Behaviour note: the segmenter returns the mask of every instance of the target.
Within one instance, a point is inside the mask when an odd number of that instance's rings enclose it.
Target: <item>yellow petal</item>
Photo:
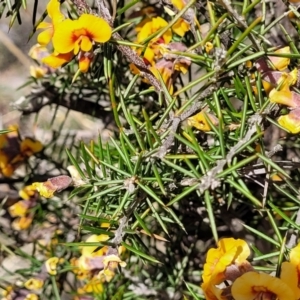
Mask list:
[[[293,110],[292,110],[289,114],[279,117],[278,122],[281,126],[290,131],[291,133],[296,134],[300,132],[300,109],[298,108]]]
[[[82,14],[78,20],[81,28],[85,28],[87,31],[89,39],[90,38],[96,42],[103,43],[107,42],[111,37],[112,33],[112,30],[108,23],[103,19],[89,14]],[[85,50],[88,51],[90,50]]]
[[[28,280],[24,283],[24,287],[28,289],[29,290],[38,290],[42,288],[44,284],[44,281],[40,279],[36,278],[32,278]]]
[[[20,148],[21,152],[23,155],[28,157],[35,153],[36,153],[40,152],[43,148],[43,147],[42,143],[36,140],[29,138],[25,138],[22,142],[21,140]]]
[[[300,289],[298,286],[298,276],[297,267],[291,263],[289,262],[283,262],[281,266],[281,268],[280,279],[286,283],[293,291],[296,299],[299,299],[300,297]]]
[[[57,273],[57,266],[59,262],[59,261],[58,257],[53,257],[46,260],[45,264],[47,272],[51,275],[56,275]]]
[[[85,52],[89,52],[92,48],[92,43],[90,39],[86,36],[82,36],[81,42],[80,45],[81,50]]]
[[[290,255],[290,262],[294,265],[300,268],[300,243],[298,243],[298,245],[291,250]]]
[[[65,17],[64,16],[60,11],[60,2],[57,0],[50,0],[47,6],[47,11],[49,16],[54,24],[59,22],[63,21]]]
[[[179,18],[176,23],[172,26],[172,30],[178,35],[182,37],[184,36],[186,32],[190,30],[190,26],[184,19],[180,18]]]
[[[8,208],[8,211],[12,218],[13,217],[22,217],[26,215],[30,206],[30,201],[24,200],[23,201],[19,201]]]
[[[274,65],[276,69],[280,71],[285,70],[290,63],[290,59],[285,57],[269,56],[268,57],[271,61],[273,65]],[[283,48],[282,48],[275,51],[275,53],[282,54],[290,54],[290,47],[288,46]]]
[[[211,128],[207,120],[208,117],[212,123],[217,126],[218,124],[219,123],[217,118],[213,115],[212,114],[201,111],[201,112],[189,118],[188,119],[187,121],[189,126],[192,126],[198,129],[199,130],[206,132],[211,130]]]
[[[40,45],[45,46],[50,43],[51,39],[53,35],[53,27],[51,27],[42,32],[38,35],[37,40]]]
[[[73,32],[79,29],[80,29],[80,25],[78,21],[79,20],[73,20],[67,19],[58,24],[54,33],[52,40],[53,46],[55,50],[59,53],[68,53],[72,51],[74,49],[75,43],[79,37],[78,36],[74,36]]]
[[[35,188],[40,194],[42,196],[46,198],[52,198],[56,190],[56,186],[55,188],[50,182],[36,182],[32,184]]]
[[[58,68],[65,64],[69,62],[73,59],[73,55],[74,56],[72,52],[68,53],[62,54],[56,54],[52,53],[52,54],[42,59],[42,62],[48,66],[52,68]]]
[[[236,299],[250,300],[257,299],[264,299],[268,297],[281,300],[289,300],[296,299],[293,292],[287,285],[287,284],[278,278],[269,275],[264,273],[251,272],[247,272],[235,280],[232,286],[231,290],[233,298]]]

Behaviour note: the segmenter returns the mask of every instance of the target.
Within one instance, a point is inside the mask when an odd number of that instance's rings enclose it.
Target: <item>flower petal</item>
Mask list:
[[[290,58],[285,57],[269,56],[268,57],[271,61],[274,66],[277,70],[281,71],[286,69],[290,62]],[[275,51],[275,53],[280,54],[290,54],[290,47],[288,46],[283,48],[282,48]]]
[[[108,23],[103,19],[89,14],[82,14],[78,20],[80,27],[86,29],[88,33],[89,38],[90,38],[96,42],[102,43],[106,42],[110,39],[112,34],[112,30]]]
[[[85,52],[89,52],[92,48],[92,43],[90,39],[88,39],[90,38],[86,36],[82,36],[81,42],[80,45],[81,50]]]
[[[78,21],[79,20],[73,20],[67,19],[58,24],[55,30],[52,40],[53,46],[56,52],[61,53],[68,53],[72,51],[78,38],[78,36],[74,36],[74,31],[78,30],[80,25]]]
[[[280,279],[269,275],[264,273],[251,272],[247,272],[235,280],[232,286],[231,290],[233,298],[236,299],[250,300],[257,299],[265,299],[264,294],[265,292],[265,296],[270,296],[270,292],[274,295],[276,299],[283,300],[291,300],[295,298],[293,291]]]
[[[40,45],[45,46],[50,43],[51,39],[53,35],[53,27],[49,27],[49,28],[42,32],[38,35],[37,40]]]
[[[291,133],[296,134],[300,132],[300,108],[295,108],[297,109],[292,110],[289,114],[279,117],[278,122],[280,125],[290,131]]]
[[[63,14],[61,13],[60,8],[60,2],[57,0],[50,0],[50,1],[47,6],[47,11],[50,18],[52,19],[53,23],[54,24],[58,22],[60,22],[64,20],[65,18]]]
[[[55,68],[61,67],[62,65],[71,61],[73,57],[74,56],[72,52],[68,52],[70,53],[60,54],[56,54],[54,53],[42,59],[42,62],[50,67]]]

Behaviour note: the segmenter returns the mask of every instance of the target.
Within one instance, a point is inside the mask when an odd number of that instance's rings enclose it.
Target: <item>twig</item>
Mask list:
[[[170,132],[167,138],[163,143],[159,150],[155,155],[155,156],[159,158],[163,158],[171,147],[174,141],[175,134],[177,131],[181,122],[182,122],[197,112],[202,108],[203,104],[201,101],[202,100],[208,97],[217,89],[217,85],[211,85],[200,95],[198,101],[187,110],[178,116],[175,117],[172,121]]]
[[[261,115],[257,114],[255,114],[250,118],[248,122],[250,125],[250,127],[245,136],[233,147],[230,150],[224,159],[217,161],[217,165],[208,172],[207,175],[202,178],[201,182],[198,187],[201,193],[210,188],[214,189],[219,186],[219,180],[216,179],[217,174],[218,174],[223,171],[223,169],[226,164],[230,164],[233,157],[235,156],[239,149],[241,147],[250,140],[253,134],[257,132],[257,125],[261,124],[263,119]]]
[[[229,13],[233,18],[237,21],[238,25],[244,29],[247,29],[248,27],[244,17],[235,10],[231,5],[230,0],[218,0],[218,1]],[[252,33],[249,33],[249,37],[251,41],[257,50],[260,51],[262,50],[256,39]]]
[[[104,110],[102,106],[94,102],[86,101],[81,98],[79,102],[77,97],[72,97],[75,95],[71,94],[59,95],[58,91],[52,86],[48,87],[42,86],[32,91],[30,95],[21,98],[16,101],[12,104],[13,108],[19,110],[25,115],[26,115],[40,111],[43,107],[47,105],[56,104],[67,108],[76,111],[93,116],[102,120],[105,125],[111,124],[114,120],[113,113],[109,111]]]

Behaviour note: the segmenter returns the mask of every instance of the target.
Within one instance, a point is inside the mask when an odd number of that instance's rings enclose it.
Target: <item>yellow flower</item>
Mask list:
[[[46,198],[52,198],[57,189],[50,181],[45,181],[47,182],[36,182],[31,185],[38,191],[40,195]]]
[[[59,262],[59,258],[57,257],[52,257],[47,260],[46,260],[45,264],[47,272],[51,275],[56,275],[57,273],[57,266]]]
[[[100,271],[98,275],[101,280],[103,278],[107,281],[105,282],[110,282],[114,276],[115,274],[115,268],[116,270],[119,264],[121,267],[125,267],[126,266],[126,262],[122,261],[117,255],[108,255],[103,258],[104,269]]]
[[[24,200],[23,201],[19,201],[8,208],[8,211],[12,218],[13,217],[22,217],[26,215],[28,211],[28,210],[31,206],[31,205],[30,201]]]
[[[280,71],[285,70],[290,63],[290,59],[285,57],[269,56],[268,57],[276,69]],[[275,51],[275,53],[280,54],[290,54],[290,47],[288,46],[283,48],[282,48]]]
[[[189,23],[182,18],[179,18],[176,23],[172,26],[172,30],[178,35],[182,37],[186,34],[185,33],[189,31],[190,30],[190,26]]]
[[[72,183],[72,178],[66,175],[62,175],[50,178],[45,182],[36,182],[31,185],[40,193],[40,195],[46,198],[52,198],[55,192],[59,192],[65,189],[71,185]]]
[[[44,281],[40,279],[36,278],[32,278],[28,280],[24,283],[24,287],[28,289],[29,290],[38,290],[42,288],[44,284]]]
[[[49,16],[52,21],[52,23],[45,22],[41,22],[38,26],[37,29],[45,29],[43,32],[38,35],[37,39],[39,44],[43,46],[47,45],[50,42],[54,32],[54,27],[59,23],[63,21],[65,17],[64,16],[60,11],[60,2],[57,0],[50,0],[50,1],[47,6],[47,11]]]
[[[107,252],[109,247],[107,246],[100,247],[98,246],[82,246],[82,251],[81,249],[82,254],[78,260],[78,266],[80,270],[86,271],[90,271],[96,269],[101,269],[103,264],[103,258],[102,258]],[[89,237],[86,241],[86,243],[100,243],[108,240],[110,236],[102,234],[100,235],[93,235]]]
[[[59,53],[68,53],[73,51],[75,55],[79,53],[80,50],[85,52],[89,52],[92,48],[94,42],[103,43],[108,41],[111,37],[112,31],[108,23],[104,19],[88,14],[82,14],[78,20],[72,20],[68,19],[58,24],[53,36],[52,40],[55,51]]]
[[[214,47],[212,43],[210,42],[206,42],[205,45],[205,50],[208,55],[212,50]]]
[[[290,131],[291,133],[296,134],[300,132],[300,108],[295,108],[297,109],[292,110],[289,114],[282,116],[279,117],[278,122],[281,126]]]
[[[207,117],[216,127],[219,123],[219,122],[217,118],[213,115],[202,110],[201,112],[187,119],[187,122],[189,126],[192,126],[198,129],[199,130],[206,132],[211,130],[211,128],[207,120]]]
[[[234,299],[238,300],[242,299],[244,300],[263,299],[292,300],[296,300],[295,296],[293,292],[285,282],[278,278],[269,275],[264,273],[251,272],[247,272],[235,280],[231,288],[232,295]]]
[[[243,263],[250,254],[250,250],[248,244],[244,240],[231,238],[223,238],[218,243],[218,248],[213,248],[208,251],[205,265],[204,266],[204,271],[202,277],[204,282],[211,282],[211,284],[216,285],[220,283],[224,280],[226,267],[234,263],[239,264]]]

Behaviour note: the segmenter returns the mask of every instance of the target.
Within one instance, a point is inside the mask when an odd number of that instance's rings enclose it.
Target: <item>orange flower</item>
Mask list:
[[[41,22],[37,27],[37,29],[45,29],[43,32],[38,35],[37,40],[40,45],[44,46],[48,44],[51,40],[52,37],[54,33],[54,27],[65,19],[64,15],[60,12],[60,2],[57,0],[50,0],[50,1],[47,6],[47,9],[48,15],[52,21],[52,23],[45,22]]]
[[[75,55],[79,53],[80,50],[84,52],[89,52],[92,48],[94,42],[103,43],[108,41],[111,37],[112,31],[108,23],[104,19],[88,14],[82,14],[78,20],[72,20],[68,19],[60,23],[57,27],[54,33],[52,40],[55,51],[59,53],[68,53],[73,51]]]
[[[264,273],[251,272],[247,272],[235,280],[231,288],[232,295],[234,299],[238,300],[243,299],[243,300],[264,299],[269,300],[273,299],[284,300],[294,300],[296,299],[294,294],[290,287],[284,282],[280,279],[269,275]]]

